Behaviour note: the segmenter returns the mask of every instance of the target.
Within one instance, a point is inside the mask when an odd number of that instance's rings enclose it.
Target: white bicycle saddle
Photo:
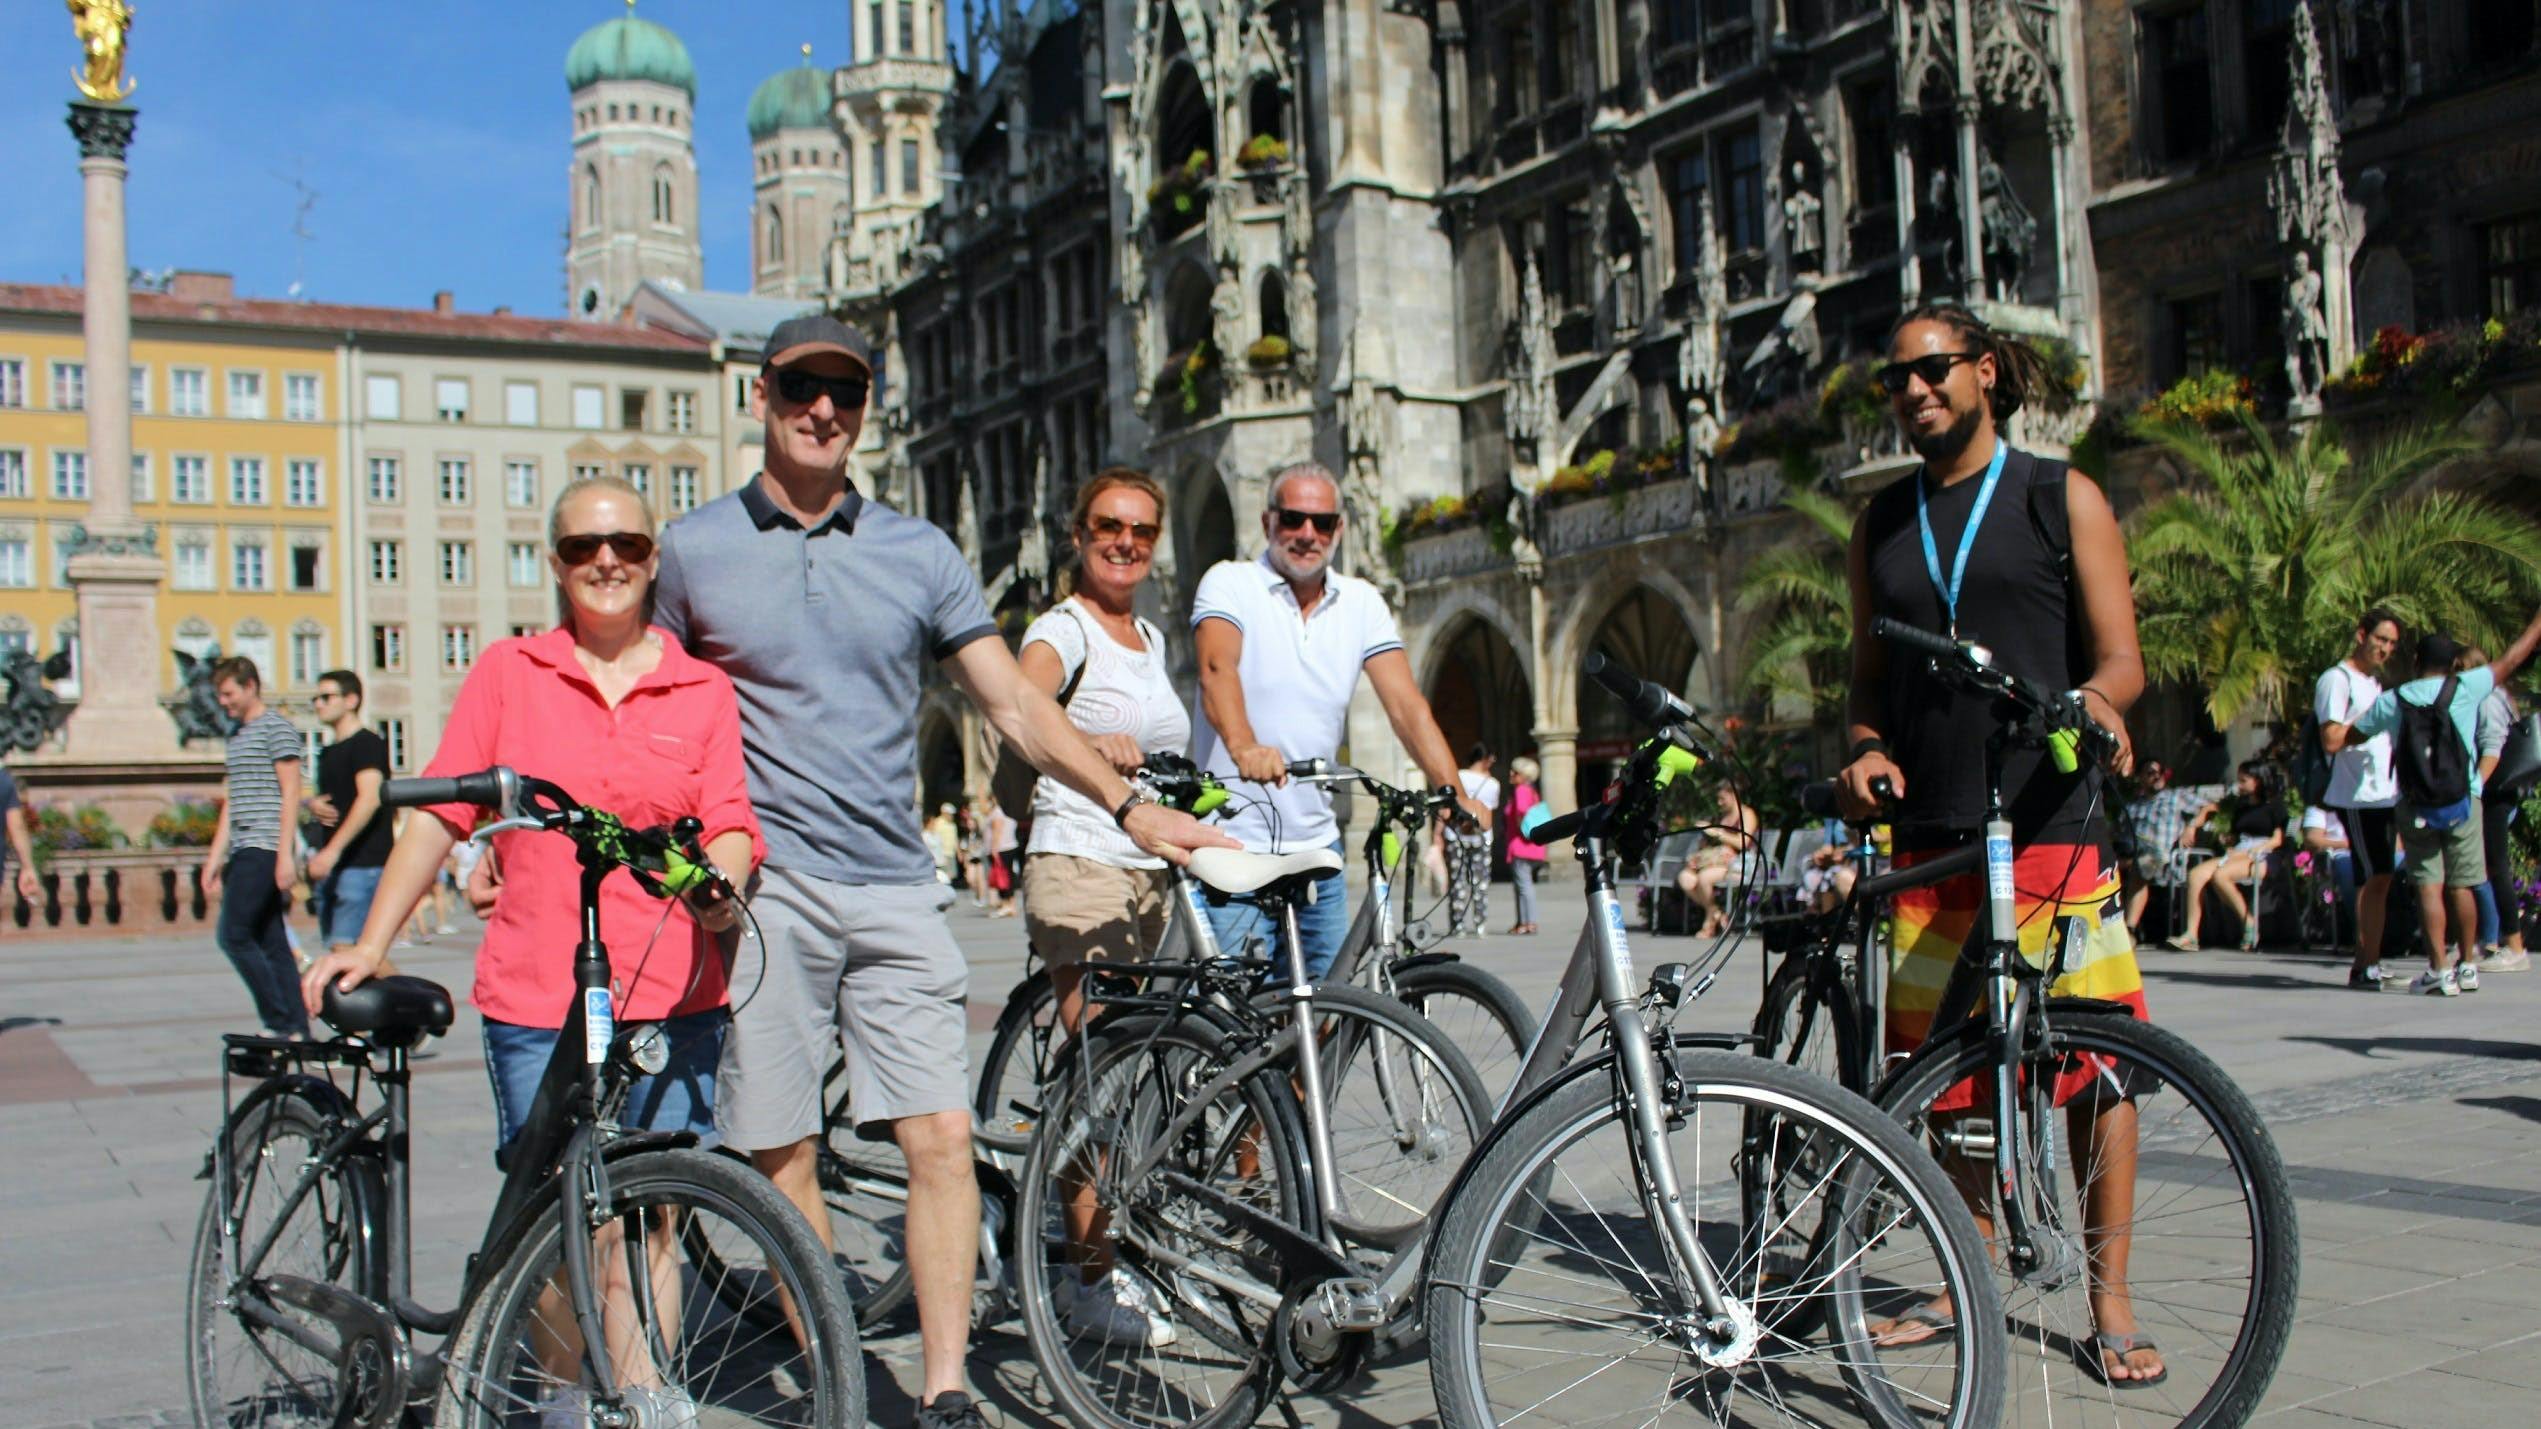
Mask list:
[[[1284,854],[1268,854],[1216,847],[1194,850],[1187,867],[1190,874],[1212,889],[1228,895],[1250,894],[1278,880],[1297,875],[1323,875],[1338,871],[1344,866],[1340,855],[1327,847]]]

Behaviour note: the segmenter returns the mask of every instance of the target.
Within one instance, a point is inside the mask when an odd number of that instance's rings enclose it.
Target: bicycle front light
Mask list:
[[[621,1039],[621,1052],[627,1064],[643,1075],[658,1075],[667,1067],[670,1055],[666,1037],[660,1024],[646,1024],[634,1029]]]

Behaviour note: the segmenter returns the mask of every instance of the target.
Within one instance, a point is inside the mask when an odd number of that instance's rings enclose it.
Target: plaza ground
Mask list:
[[[2153,1015],[2214,1055],[2258,1101],[2289,1164],[2304,1240],[2301,1318],[2262,1421],[2279,1427],[2480,1425],[2528,1422],[2541,1391],[2541,976],[2493,975],[2479,995],[2446,1000],[2347,991],[2343,959],[2310,953],[2144,954]],[[8,936],[0,942],[0,1423],[28,1426],[189,1424],[180,1350],[186,1260],[205,1189],[195,1178],[221,1110],[217,1034],[248,1022],[245,992],[208,938],[100,939]],[[498,1186],[490,1158],[492,1112],[472,1013],[416,1067],[418,1298],[446,1304]],[[1541,938],[1491,937],[1463,950],[1540,1004],[1569,949],[1582,909],[1575,882],[1549,889]],[[951,917],[973,960],[972,1052],[976,1058],[1025,958],[1020,920],[986,920],[962,901]],[[1009,1327],[980,1337],[972,1370],[993,1417],[1010,1424],[1051,1423],[1022,1338]],[[1425,1365],[1387,1367],[1339,1407],[1353,1429],[1421,1423],[1434,1418]],[[917,1375],[914,1333],[872,1339],[874,1423],[905,1424]],[[1760,991],[1759,954],[1745,947],[1686,1020],[1705,1028],[1743,1026]],[[409,970],[465,989],[472,935],[401,953]],[[1635,950],[1642,967],[1695,952],[1692,939],[1640,937]],[[1509,892],[1495,887],[1494,926],[1507,925]]]

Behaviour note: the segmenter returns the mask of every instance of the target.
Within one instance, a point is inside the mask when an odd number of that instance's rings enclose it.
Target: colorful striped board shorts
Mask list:
[[[2021,954],[2035,967],[2045,967],[2051,950],[2061,951],[2061,971],[2049,989],[2049,996],[2089,998],[2124,1004],[2140,1019],[2148,1013],[2132,935],[2122,919],[2120,877],[2108,849],[2095,845],[2039,844],[2020,849],[2015,859],[2015,901]],[[1938,884],[1904,891],[1893,898],[1894,944],[1885,1028],[1890,1053],[1911,1052],[1926,1040],[1965,941],[1977,927],[1985,901],[1982,869]],[[2061,1107],[2092,1083],[2096,1069],[2078,1064],[2060,1075],[2053,1099]],[[1936,1111],[1964,1110],[1976,1103],[1972,1080],[1953,1087],[1933,1106]],[[1894,866],[1903,869],[1941,854],[1937,851],[1897,854]]]

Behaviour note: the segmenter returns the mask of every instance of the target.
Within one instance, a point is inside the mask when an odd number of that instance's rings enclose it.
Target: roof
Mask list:
[[[717,339],[730,348],[758,350],[777,324],[791,317],[821,310],[823,303],[814,299],[765,297],[749,294],[674,289],[649,278],[640,285],[657,303],[671,308],[694,324],[696,333]]]
[[[133,321],[269,327],[377,338],[386,337],[503,343],[560,348],[636,350],[705,355],[711,347],[707,339],[664,329],[505,314],[441,313],[433,310],[254,299],[196,301],[139,291],[129,294]],[[0,283],[0,313],[33,313],[79,318],[83,312],[83,291],[75,286]]]
[[[807,64],[774,74],[757,88],[749,103],[746,116],[748,131],[753,139],[763,138],[784,129],[829,129],[830,83],[828,74]]]
[[[608,80],[649,80],[678,87],[694,98],[697,89],[694,66],[682,42],[663,26],[626,14],[596,25],[578,38],[566,56],[565,75],[570,91]]]

